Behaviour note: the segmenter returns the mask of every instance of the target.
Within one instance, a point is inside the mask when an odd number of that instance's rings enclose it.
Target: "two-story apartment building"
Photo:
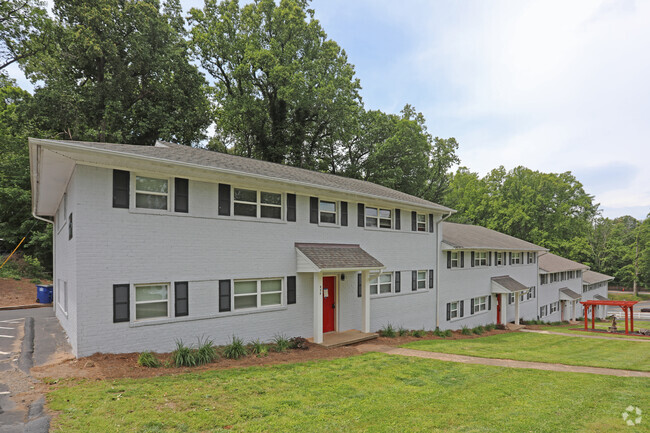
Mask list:
[[[586,300],[582,296],[583,273],[590,268],[585,265],[548,252],[539,255],[539,319],[550,322],[574,320],[581,315],[581,306],[578,302]]]
[[[440,274],[440,287],[438,309],[439,325],[441,329],[457,329],[463,326],[473,327],[493,323],[505,324],[513,320],[517,325],[521,319],[535,319],[537,315],[537,294],[538,255],[548,251],[541,247],[511,236],[479,226],[444,222],[441,224],[442,232]]]
[[[590,270],[585,270],[582,275],[582,301],[593,300],[608,300],[608,283],[614,279],[614,277]],[[597,306],[597,316],[603,320],[607,314],[607,306]],[[614,310],[620,311],[619,307],[614,307]]]
[[[34,215],[54,223],[54,271],[56,315],[69,337],[75,355],[84,356],[97,352],[170,351],[178,338],[188,343],[201,336],[223,345],[234,335],[249,341],[253,339],[270,340],[276,335],[312,337],[316,343],[323,341],[323,333],[355,329],[374,332],[389,322],[411,328],[435,329],[440,221],[454,211],[440,205],[368,182],[168,143],[150,146],[30,139],[29,143]],[[502,260],[513,260],[511,250],[502,249]],[[525,280],[526,287],[534,286],[534,281]]]

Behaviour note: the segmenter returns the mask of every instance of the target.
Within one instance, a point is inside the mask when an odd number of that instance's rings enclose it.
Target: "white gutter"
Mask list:
[[[33,217],[39,220],[52,224],[54,224],[54,222],[53,220],[49,220],[45,218],[38,216],[33,210],[32,213]]]
[[[443,216],[436,224],[436,254],[437,258],[438,266],[436,270],[436,300],[435,304],[436,310],[436,329],[439,329],[439,294],[440,288],[439,284],[440,278],[440,258],[442,250],[441,246],[440,233],[440,225],[443,221],[451,216],[454,212],[450,211],[447,215],[443,215]]]

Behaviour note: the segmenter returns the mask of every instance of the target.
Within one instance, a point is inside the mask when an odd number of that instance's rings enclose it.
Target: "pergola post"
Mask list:
[[[314,319],[313,326],[313,340],[315,344],[323,344],[323,315],[322,280],[322,274],[317,272],[313,273],[313,309],[314,307],[313,315]]]
[[[633,310],[633,306],[631,306],[629,307],[630,311],[630,316],[631,332],[634,333],[634,325]]]
[[[591,310],[592,314],[592,330],[595,330],[595,306],[592,306]]]
[[[588,330],[588,315],[589,307],[588,305],[584,305],[584,329],[587,330]]]
[[[362,284],[362,332],[366,333],[370,333],[370,298],[369,271],[366,270],[361,272]]]
[[[628,325],[628,308],[626,307],[624,307],[625,315],[625,333],[628,334],[629,334]]]

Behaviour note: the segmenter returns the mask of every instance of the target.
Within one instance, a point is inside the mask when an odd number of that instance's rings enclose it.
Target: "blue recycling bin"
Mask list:
[[[53,299],[53,285],[37,285],[37,302],[46,304],[48,303],[52,303]]]

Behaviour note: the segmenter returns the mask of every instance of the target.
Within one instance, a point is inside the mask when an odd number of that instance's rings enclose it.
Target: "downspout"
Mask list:
[[[436,300],[435,304],[436,308],[436,329],[439,329],[439,294],[440,288],[439,284],[440,278],[440,262],[441,250],[440,227],[440,223],[441,223],[448,218],[454,213],[450,211],[448,214],[443,216],[436,224],[436,250],[437,262],[438,266],[436,270]]]

